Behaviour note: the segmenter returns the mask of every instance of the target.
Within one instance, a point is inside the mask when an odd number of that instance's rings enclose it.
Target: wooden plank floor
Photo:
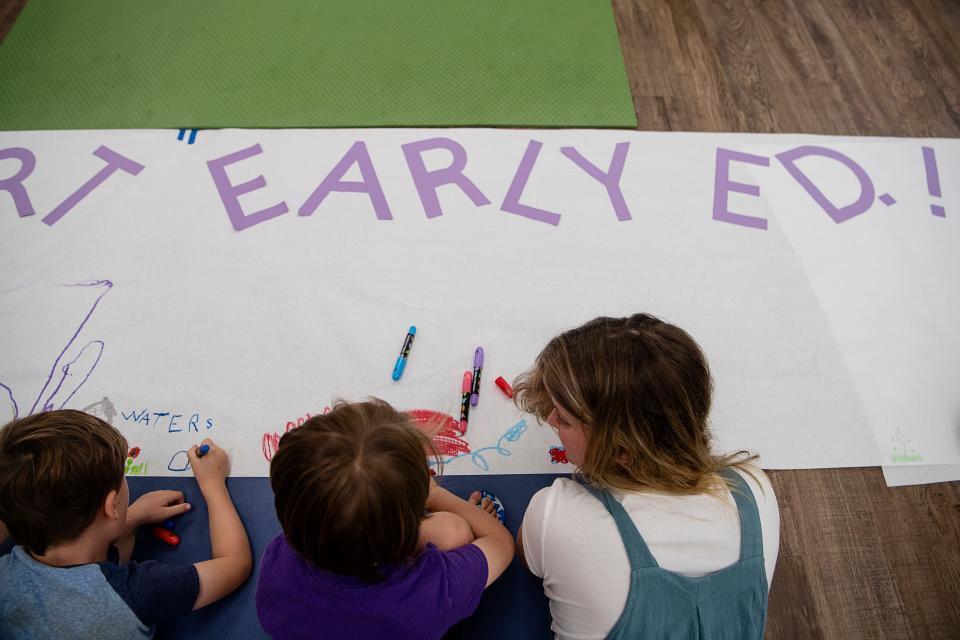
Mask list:
[[[960,137],[960,1],[950,0],[612,0],[640,130],[853,134],[857,135]],[[879,468],[771,472],[782,514],[781,550],[770,599],[767,638],[960,638],[960,482],[887,489]],[[0,40],[7,32],[27,0],[0,0]]]

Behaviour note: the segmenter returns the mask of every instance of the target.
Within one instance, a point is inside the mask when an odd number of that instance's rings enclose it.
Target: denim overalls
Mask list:
[[[624,611],[608,635],[608,640],[618,639],[735,640],[762,639],[767,609],[768,586],[765,571],[759,514],[753,493],[742,477],[730,468],[720,473],[733,487],[732,493],[738,509],[741,526],[740,558],[734,565],[702,577],[693,578],[680,576],[660,568],[639,532],[622,505],[609,493],[584,484],[587,489],[602,502],[615,521],[627,552],[631,569],[631,582]]]

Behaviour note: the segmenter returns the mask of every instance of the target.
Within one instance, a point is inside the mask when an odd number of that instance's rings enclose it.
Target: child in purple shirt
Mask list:
[[[261,563],[256,602],[260,623],[275,638],[385,638],[438,639],[453,625],[475,611],[482,593],[509,565],[514,549],[511,535],[491,513],[491,504],[477,510],[477,493],[466,502],[437,485],[431,478],[425,456],[431,443],[405,416],[381,400],[359,403],[337,403],[330,413],[313,417],[300,428],[285,434],[271,463],[270,473],[277,514],[284,530],[266,548]]]

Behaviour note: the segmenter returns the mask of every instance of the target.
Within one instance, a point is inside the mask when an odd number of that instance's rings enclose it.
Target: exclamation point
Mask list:
[[[934,149],[930,147],[922,147],[928,190],[931,196],[938,198],[942,198],[938,171]],[[938,204],[931,204],[931,210],[932,214],[939,217],[945,217],[945,211],[944,207]]]

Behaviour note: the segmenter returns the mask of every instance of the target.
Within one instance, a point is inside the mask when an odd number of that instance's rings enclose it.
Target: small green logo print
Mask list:
[[[898,426],[894,439],[890,440],[896,444],[892,447],[891,461],[894,463],[902,463],[919,462],[923,460],[922,456],[917,454],[916,450],[910,447],[910,439],[906,438]]]

